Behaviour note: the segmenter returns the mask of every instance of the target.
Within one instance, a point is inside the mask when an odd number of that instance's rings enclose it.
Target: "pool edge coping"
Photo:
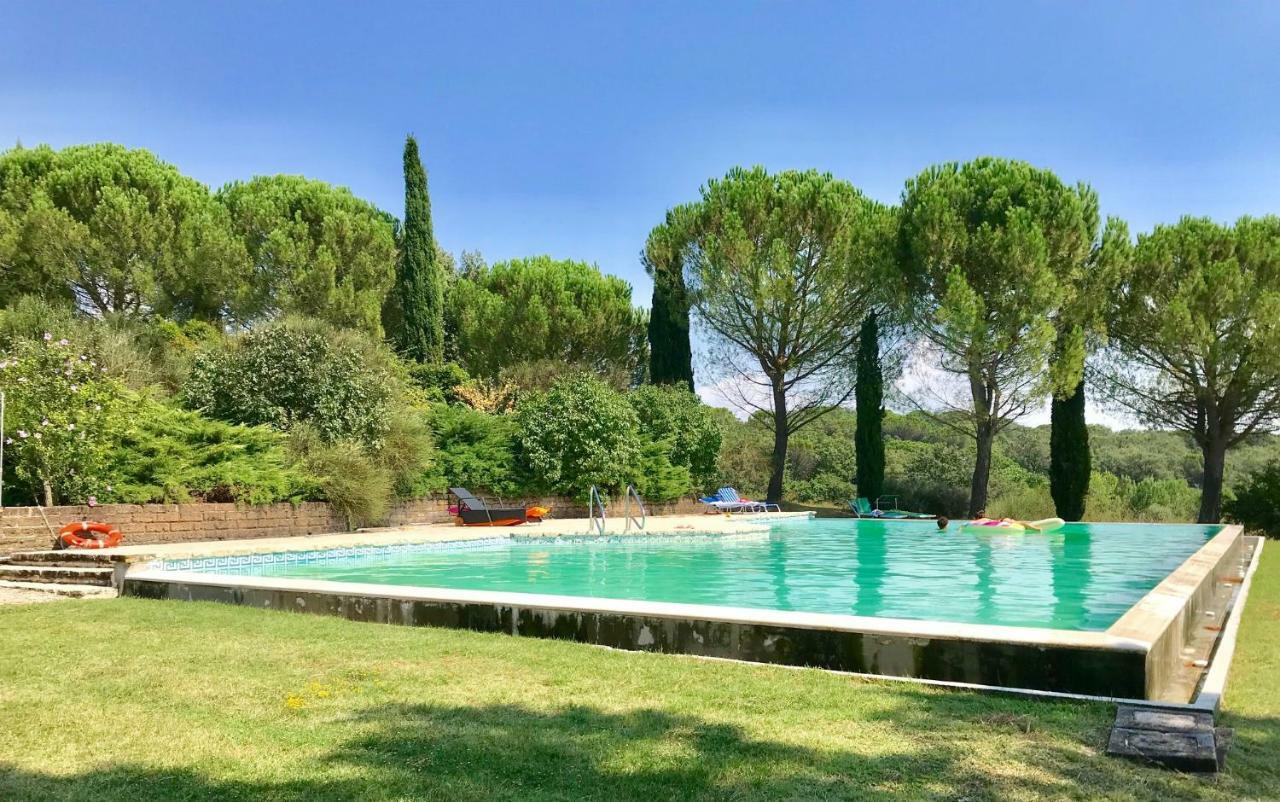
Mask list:
[[[1243,526],[1236,524],[1228,524],[1188,557],[1153,588],[1127,609],[1125,613],[1104,631],[1116,637],[1143,640],[1152,627],[1142,625],[1145,620],[1154,618],[1161,635],[1183,613],[1189,599],[1235,550],[1243,545]]]
[[[278,590],[356,596],[381,599],[469,604],[490,604],[524,608],[577,612],[599,612],[677,620],[687,619],[925,639],[945,638],[989,642],[1125,651],[1145,651],[1146,642],[1114,636],[1102,631],[1071,630],[863,616],[608,598],[418,586],[235,575],[159,569],[137,564],[127,568],[124,581],[144,581],[263,590]]]

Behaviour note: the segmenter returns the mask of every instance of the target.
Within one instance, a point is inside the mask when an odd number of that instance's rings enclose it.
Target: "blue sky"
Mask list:
[[[649,287],[636,258],[647,232],[669,206],[693,198],[700,183],[738,163],[830,170],[882,201],[895,202],[904,180],[932,162],[992,154],[1026,159],[1098,188],[1106,212],[1127,218],[1137,231],[1190,212],[1227,220],[1245,213],[1280,212],[1280,3],[1168,4],[992,3],[413,3],[371,11],[352,3],[37,3],[0,1],[0,144],[65,144],[106,139],[148,148],[210,185],[262,173],[295,172],[343,185],[397,214],[401,213],[400,150],[405,132],[420,137],[430,175],[438,237],[449,250],[478,249],[490,260],[541,253],[590,261],[631,281],[645,305]]]
[[[0,0],[0,145],[112,140],[152,150],[211,186],[261,173],[293,172],[343,185],[398,215],[402,210],[400,158],[404,134],[418,135],[429,171],[438,239],[449,251],[480,250],[489,261],[542,253],[588,261],[633,282],[637,302],[648,305],[649,286],[637,259],[646,234],[668,207],[695,197],[699,184],[737,164],[829,170],[881,201],[896,202],[904,180],[933,162],[993,155],[1021,158],[1097,187],[1106,213],[1125,217],[1137,232],[1188,213],[1228,220],[1243,214],[1280,213],[1280,3],[745,3],[635,2],[413,3],[370,10],[352,2],[80,3]]]

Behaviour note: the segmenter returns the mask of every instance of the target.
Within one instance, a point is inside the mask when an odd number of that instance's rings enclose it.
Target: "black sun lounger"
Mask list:
[[[450,494],[458,498],[458,517],[463,525],[472,526],[506,526],[522,524],[528,521],[526,510],[522,507],[497,507],[491,506],[464,488],[454,487],[449,489]]]

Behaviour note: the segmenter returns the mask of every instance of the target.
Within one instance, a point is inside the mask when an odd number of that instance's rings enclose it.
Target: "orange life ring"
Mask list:
[[[122,533],[117,529],[106,523],[86,521],[68,523],[59,532],[59,542],[63,548],[97,549],[114,547],[119,545],[123,538]],[[97,536],[84,536],[86,532],[93,532]]]

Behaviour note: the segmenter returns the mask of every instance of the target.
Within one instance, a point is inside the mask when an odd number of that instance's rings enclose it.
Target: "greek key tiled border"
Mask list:
[[[186,570],[202,572],[213,572],[223,569],[236,569],[254,566],[307,563],[356,558],[383,557],[400,553],[468,550],[494,547],[509,543],[508,537],[473,540],[410,544],[397,544],[378,546],[358,546],[311,550],[238,555],[232,555],[159,561],[152,565],[163,570]]]
[[[590,535],[538,536],[516,535],[480,539],[426,543],[344,547],[298,551],[230,555],[157,561],[151,565],[157,569],[211,573],[234,571],[262,567],[358,559],[376,559],[401,554],[447,551],[451,552],[493,548],[510,544],[556,546],[573,546],[599,543],[644,545],[716,541],[714,542],[756,541],[770,534],[764,529],[755,532],[705,533],[649,533],[641,535]]]

